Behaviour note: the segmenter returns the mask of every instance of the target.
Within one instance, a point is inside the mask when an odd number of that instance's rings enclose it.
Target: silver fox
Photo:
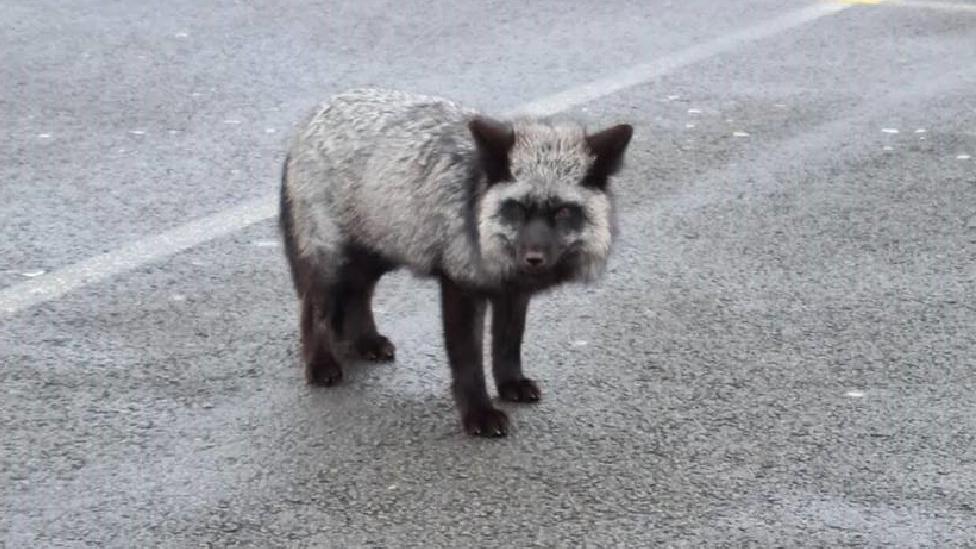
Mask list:
[[[613,198],[607,183],[620,169],[633,129],[625,124],[589,134],[580,124],[525,117],[507,121],[487,117],[442,98],[378,89],[358,89],[335,95],[310,118],[291,144],[283,167],[279,219],[294,285],[301,302],[300,333],[307,383],[329,386],[342,379],[342,358],[351,354],[374,361],[393,361],[395,346],[376,330],[371,303],[374,287],[382,275],[400,266],[440,281],[444,339],[453,379],[452,388],[465,432],[483,436],[505,436],[509,425],[506,414],[490,405],[483,369],[482,344],[487,303],[492,305],[492,371],[501,400],[533,403],[541,398],[537,384],[522,373],[521,346],[530,296],[562,283],[591,281],[602,273],[616,232]]]

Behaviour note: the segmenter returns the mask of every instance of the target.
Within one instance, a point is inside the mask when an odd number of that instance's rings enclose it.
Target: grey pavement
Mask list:
[[[533,303],[524,355],[545,396],[536,406],[506,405],[515,427],[506,440],[477,440],[462,435],[450,396],[434,284],[399,273],[383,280],[377,294],[378,324],[399,348],[395,364],[354,366],[336,389],[307,388],[297,356],[297,308],[272,219],[14,313],[0,316],[0,547],[316,547],[619,546],[952,547],[976,544],[976,2],[857,5],[575,107],[571,112],[594,125],[629,122],[637,127],[627,172],[617,181],[622,237],[606,277],[599,285],[565,287]],[[498,112],[694,46],[812,3],[787,1],[581,2],[172,2],[158,8],[136,2],[12,0],[2,6],[0,44],[0,288],[7,288],[274,191],[286,138],[304,114],[335,90],[377,84],[448,96]]]

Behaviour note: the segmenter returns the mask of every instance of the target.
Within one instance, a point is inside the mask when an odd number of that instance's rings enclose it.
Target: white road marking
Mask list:
[[[976,13],[976,5],[972,4],[964,4],[960,2],[931,1],[923,0],[887,0],[881,5],[915,8],[954,12],[963,12]]]
[[[0,289],[0,311],[11,314],[35,305],[57,299],[74,290],[164,258],[202,243],[237,231],[274,216],[278,210],[276,192],[176,227],[162,233],[135,241],[116,250],[83,260],[41,277]],[[659,58],[652,62],[635,65],[620,72],[525,104],[513,110],[510,114],[527,113],[540,115],[555,114],[630,87],[650,81],[692,64],[729,51],[746,44],[764,39],[849,8],[849,4],[817,2],[813,4]],[[186,33],[177,33],[177,37],[184,38]]]
[[[702,43],[673,54],[663,56],[652,62],[635,65],[617,73],[528,103],[517,109],[517,113],[544,115],[553,114],[673,72],[681,68],[731,50],[746,43],[761,40],[848,8],[847,4],[819,2],[745,28]]]
[[[273,216],[277,210],[277,201],[268,197],[261,197],[243,203],[231,208],[188,223],[154,236],[138,240],[119,249],[90,258],[34,279],[0,290],[0,312],[14,313],[37,304],[59,298],[73,290],[149,263],[154,262],[207,241],[236,232],[245,227]]]

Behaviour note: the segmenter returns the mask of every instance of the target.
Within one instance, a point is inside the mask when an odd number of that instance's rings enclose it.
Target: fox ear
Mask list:
[[[468,126],[476,145],[480,164],[487,177],[489,184],[513,180],[509,164],[509,153],[515,141],[514,131],[510,124],[479,116],[471,120]]]
[[[591,135],[587,136],[586,140],[588,148],[595,158],[584,180],[584,185],[601,189],[605,189],[608,183],[608,178],[618,172],[623,163],[624,154],[633,134],[633,129],[631,125],[623,124],[612,127]]]

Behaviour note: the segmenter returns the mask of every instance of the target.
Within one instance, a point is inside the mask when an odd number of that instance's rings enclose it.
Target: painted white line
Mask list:
[[[673,54],[664,56],[652,62],[633,66],[613,75],[528,103],[517,109],[517,113],[544,115],[554,114],[578,105],[671,73],[686,66],[734,49],[743,44],[764,39],[850,7],[846,4],[836,3],[817,3],[756,24],[739,31],[710,40]]]
[[[157,235],[138,240],[121,248],[74,264],[29,281],[10,286],[0,291],[0,312],[12,314],[35,305],[56,299],[76,289],[164,258],[202,243],[235,232],[276,215],[278,204],[276,192],[177,227]],[[732,50],[746,43],[761,40],[846,9],[849,5],[837,3],[816,3],[660,58],[654,62],[636,65],[613,75],[527,103],[513,110],[510,114],[527,113],[539,115],[554,114],[670,73],[689,65]]]
[[[56,299],[75,289],[161,259],[202,243],[237,231],[245,227],[273,216],[277,210],[277,203],[272,197],[261,197],[183,225],[155,236],[138,240],[119,249],[87,259],[41,277],[0,290],[0,310],[6,313],[14,313],[37,304]]]
[[[972,4],[964,4],[956,2],[935,1],[915,0],[887,0],[881,5],[887,5],[901,7],[953,12],[963,12],[976,13],[976,5]]]

